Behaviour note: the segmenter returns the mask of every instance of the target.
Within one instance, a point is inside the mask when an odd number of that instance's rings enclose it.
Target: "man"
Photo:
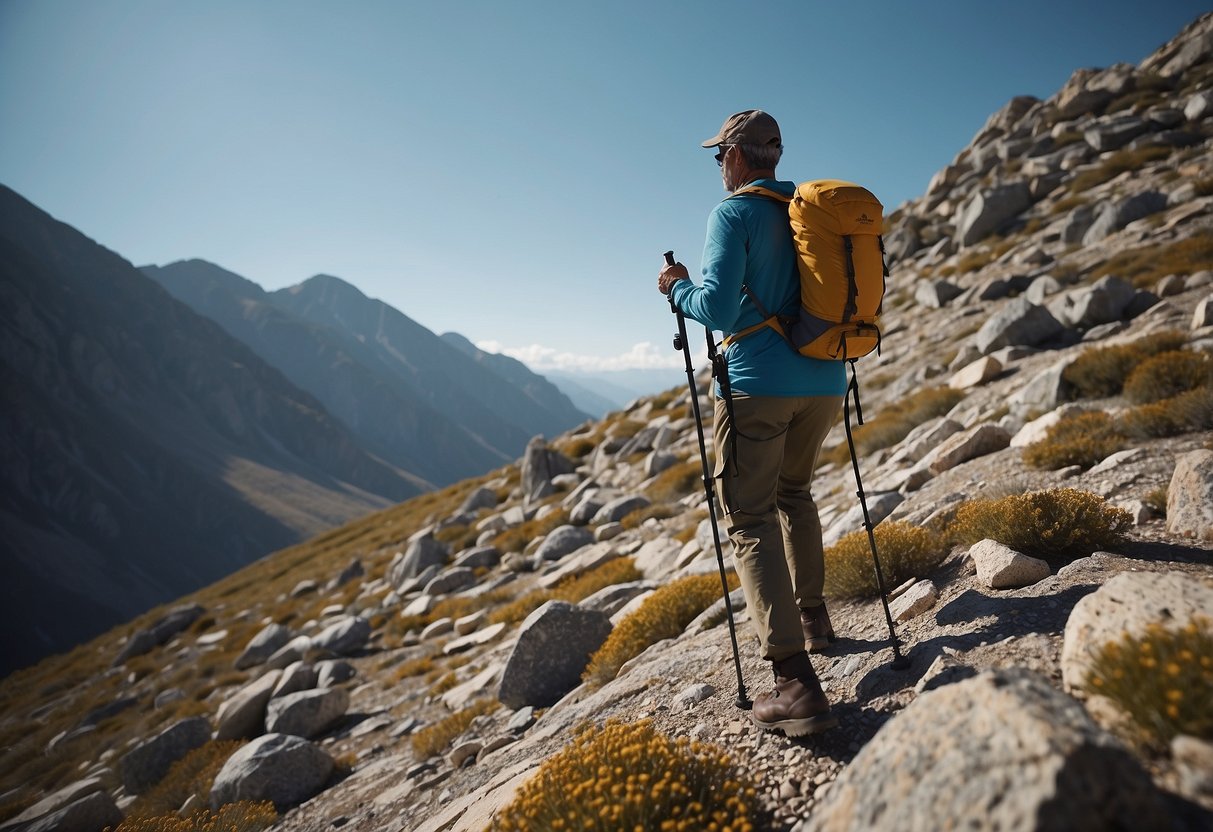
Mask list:
[[[822,598],[824,571],[820,520],[810,489],[820,447],[839,413],[846,387],[843,363],[801,357],[773,327],[763,327],[732,342],[726,350],[733,411],[718,393],[715,404],[715,472],[737,571],[764,658],[773,663],[775,690],[755,698],[751,717],[757,725],[795,737],[824,730],[837,724],[806,651],[824,649],[835,637]],[[794,315],[799,301],[799,276],[786,203],[758,194],[734,194],[745,186],[759,186],[791,196],[796,185],[775,179],[775,168],[783,152],[780,131],[775,119],[759,109],[732,114],[702,147],[715,148],[727,197],[709,214],[701,285],[694,286],[681,262],[661,269],[657,286],[684,314],[712,329],[732,335],[762,322],[769,312]]]

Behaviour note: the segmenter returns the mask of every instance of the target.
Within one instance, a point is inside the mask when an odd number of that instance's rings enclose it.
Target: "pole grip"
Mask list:
[[[664,256],[666,264],[670,266],[675,265],[676,261],[675,262],[674,254],[672,250],[664,252]]]

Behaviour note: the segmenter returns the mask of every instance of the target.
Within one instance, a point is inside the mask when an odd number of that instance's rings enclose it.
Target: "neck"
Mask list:
[[[775,177],[774,169],[758,169],[756,170],[749,170],[739,177],[742,181],[732,190],[735,192],[743,188],[760,179],[768,178],[773,180]]]

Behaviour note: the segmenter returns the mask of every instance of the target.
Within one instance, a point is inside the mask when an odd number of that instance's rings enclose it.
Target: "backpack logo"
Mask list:
[[[873,224],[873,220],[868,217],[866,213],[861,213],[857,220],[858,223],[865,225],[869,225]]]

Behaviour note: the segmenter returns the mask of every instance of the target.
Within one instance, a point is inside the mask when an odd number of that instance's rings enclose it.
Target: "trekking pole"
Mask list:
[[[746,693],[741,666],[732,607],[715,509],[715,497],[712,473],[708,463],[699,400],[689,348],[684,315],[670,299],[671,311],[676,315],[678,332],[674,337],[674,348],[684,353],[685,365],[691,396],[692,409],[696,425],[705,493],[708,505],[710,521],[722,586],[737,681],[738,694],[734,704],[740,709],[748,710],[753,706]],[[667,265],[674,265],[675,261],[672,250],[663,253]],[[709,328],[707,335],[710,351],[714,346]]]
[[[844,424],[857,487],[857,494],[862,508],[864,523],[873,557],[874,567],[888,629],[893,653],[892,668],[898,670],[907,669],[910,665],[909,659],[901,655],[887,596],[883,575],[877,552],[877,547],[862,485],[859,466],[850,424],[850,398],[854,395],[857,425],[863,424],[858,385],[853,359],[851,365],[852,376],[844,401]]]

